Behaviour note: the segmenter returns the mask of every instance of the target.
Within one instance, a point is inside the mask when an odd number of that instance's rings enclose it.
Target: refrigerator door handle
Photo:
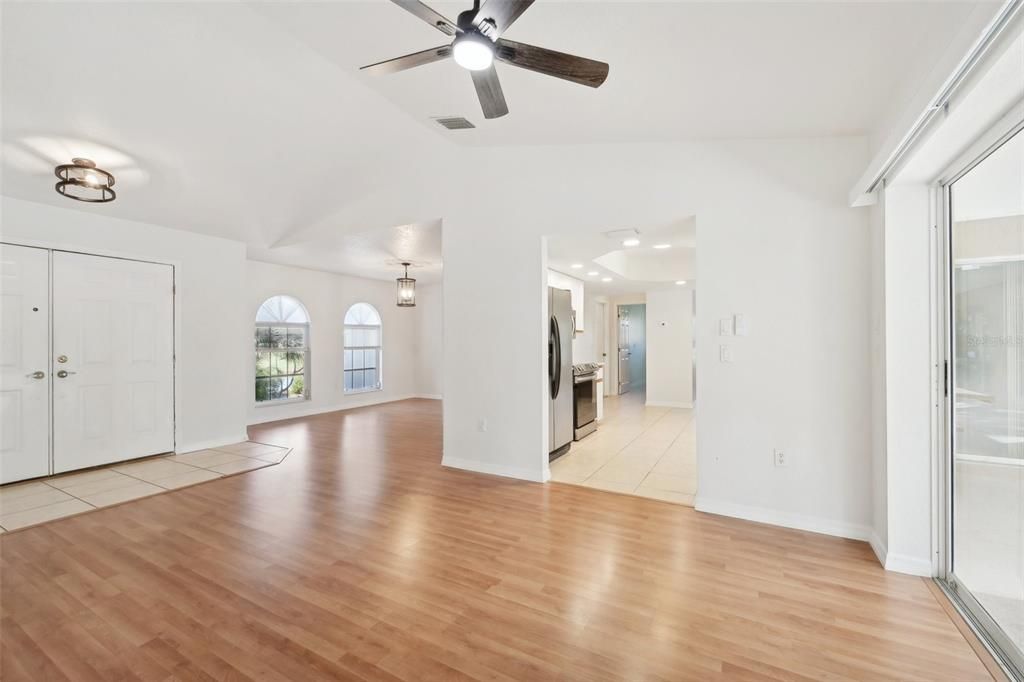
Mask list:
[[[556,399],[560,391],[561,369],[562,360],[561,353],[561,343],[559,327],[556,319],[553,315],[551,318],[551,341],[554,351],[552,355],[552,364],[551,398]]]

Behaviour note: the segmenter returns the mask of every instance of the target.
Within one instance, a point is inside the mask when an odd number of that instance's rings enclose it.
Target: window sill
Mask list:
[[[378,392],[382,390],[382,387],[375,387],[373,388],[352,389],[344,391],[344,395],[356,395],[366,393]]]
[[[311,399],[309,396],[303,396],[293,398],[272,400],[260,401],[254,403],[257,408],[277,406],[305,402]]]

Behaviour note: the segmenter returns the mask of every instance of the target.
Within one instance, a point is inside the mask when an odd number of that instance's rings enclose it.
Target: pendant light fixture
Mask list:
[[[409,262],[400,263],[405,267],[405,273],[403,277],[397,278],[397,307],[415,307],[416,303],[416,279],[408,277],[408,272]]]
[[[116,194],[112,187],[115,182],[114,176],[106,170],[98,168],[93,161],[83,158],[73,158],[71,164],[58,165],[55,169],[55,174],[59,181],[55,186],[55,190],[61,195],[74,200],[92,203],[104,203],[112,201],[116,198]]]

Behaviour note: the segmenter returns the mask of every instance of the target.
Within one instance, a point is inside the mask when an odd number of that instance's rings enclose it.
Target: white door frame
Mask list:
[[[177,370],[177,351],[181,346],[181,310],[177,293],[177,277],[181,264],[181,260],[146,256],[142,256],[127,252],[81,246],[66,243],[23,239],[0,239],[0,243],[46,249],[56,251],[171,266],[172,270],[172,304],[173,310],[172,369],[173,441],[176,452],[178,443],[183,441],[180,437],[177,416],[181,411],[180,401],[183,395],[179,385],[179,374]],[[50,323],[52,330],[52,255],[51,253],[49,275],[51,284]],[[52,423],[51,426],[51,441],[49,457],[51,472],[53,465],[52,438]],[[53,350],[51,346],[49,353],[52,366],[53,358]]]

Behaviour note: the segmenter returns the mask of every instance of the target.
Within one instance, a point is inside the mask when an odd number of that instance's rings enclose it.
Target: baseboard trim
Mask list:
[[[876,532],[872,529],[868,541],[881,565],[884,569],[886,567],[887,553],[887,547],[878,536]]]
[[[646,400],[645,405],[649,407],[661,407],[676,408],[689,409],[693,407],[693,403],[691,402],[654,401]]]
[[[928,559],[923,559],[906,555],[888,553],[885,559],[884,568],[888,571],[923,577],[933,577],[932,562]]]
[[[872,531],[866,526],[760,507],[747,506],[725,501],[708,499],[698,495],[695,501],[695,507],[697,511],[736,518],[789,528],[819,533],[856,540],[868,541]]]
[[[217,439],[181,444],[176,444],[175,452],[182,453],[198,451],[198,450],[211,449],[245,441],[248,440],[248,435],[244,432],[240,435]]]
[[[418,394],[413,397],[423,399],[440,400],[444,399],[443,398],[442,394]]]
[[[536,482],[544,482],[546,478],[544,471],[537,471],[468,459],[442,456],[442,465],[446,467],[522,480]]]
[[[366,398],[367,395],[374,395],[365,393],[352,396],[353,403],[337,404],[326,406],[315,406],[302,403],[288,405],[260,407],[259,410],[268,410],[268,417],[259,416],[248,421],[247,425],[254,425],[333,412],[342,411],[416,398],[425,397],[418,394],[404,394],[396,396],[375,398]],[[288,414],[279,413],[278,409],[288,409]]]

